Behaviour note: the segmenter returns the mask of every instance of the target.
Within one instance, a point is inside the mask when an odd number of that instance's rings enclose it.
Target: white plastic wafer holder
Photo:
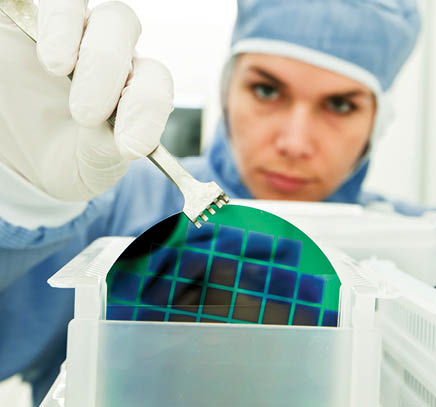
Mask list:
[[[99,407],[151,405],[169,405],[177,407],[192,405],[285,406],[291,400],[294,405],[310,406],[363,407],[378,405],[381,346],[381,338],[375,327],[375,306],[378,296],[386,294],[376,283],[367,278],[371,273],[339,251],[329,250],[327,254],[342,280],[339,328],[233,324],[181,323],[127,321],[105,321],[105,275],[118,256],[131,241],[127,238],[100,238],[51,278],[49,282],[52,286],[73,287],[76,291],[75,317],[69,325],[68,346],[65,379],[58,381],[44,402],[42,407],[57,407],[54,395],[63,383],[65,387],[65,406]]]

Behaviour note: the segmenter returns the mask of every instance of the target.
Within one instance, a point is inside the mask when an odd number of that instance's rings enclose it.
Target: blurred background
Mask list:
[[[220,114],[219,81],[222,65],[227,55],[232,26],[236,15],[236,0],[123,0],[135,10],[142,23],[143,31],[138,47],[139,54],[159,59],[167,65],[173,75],[175,83],[176,111],[172,114],[162,142],[174,153],[180,156],[199,153],[209,142]],[[393,90],[395,118],[386,135],[377,147],[365,188],[381,193],[387,197],[436,207],[436,155],[436,29],[431,22],[436,21],[436,3],[432,0],[418,0],[422,11],[423,29],[417,48],[398,78]],[[29,407],[30,389],[22,383],[17,376],[0,384],[0,407]],[[90,8],[98,4],[103,0],[89,0]]]
[[[218,84],[222,65],[227,55],[232,25],[236,15],[236,0],[182,0],[124,0],[136,11],[142,21],[143,31],[138,48],[140,54],[160,59],[168,66],[174,77],[176,93],[176,111],[172,116],[163,139],[168,148],[178,155],[193,153],[206,146],[214,130],[220,111]],[[393,90],[394,107],[396,116],[385,137],[378,146],[366,184],[366,188],[381,193],[389,198],[436,206],[436,161],[431,158],[436,156],[436,48],[436,30],[431,22],[436,20],[436,5],[434,0],[419,0],[422,11],[423,31],[417,48],[398,78]],[[90,0],[91,6],[103,2],[100,0]]]

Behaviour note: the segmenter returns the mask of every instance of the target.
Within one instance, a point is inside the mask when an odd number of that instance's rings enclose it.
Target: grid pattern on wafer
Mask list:
[[[189,224],[182,244],[165,244],[153,245],[143,256],[120,260],[113,266],[108,281],[108,299],[107,318],[118,320],[136,320],[275,324],[285,325],[314,325],[337,326],[337,310],[329,309],[325,299],[325,289],[328,279],[321,274],[305,274],[299,269],[301,255],[304,245],[302,241],[219,224],[205,223],[200,230]]]

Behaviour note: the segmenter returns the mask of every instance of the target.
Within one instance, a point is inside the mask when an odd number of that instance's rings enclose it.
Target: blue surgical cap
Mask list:
[[[360,81],[377,93],[388,90],[402,66],[414,48],[420,29],[420,18],[415,0],[238,0],[238,15],[232,39],[232,55],[249,52],[287,56],[331,70]]]

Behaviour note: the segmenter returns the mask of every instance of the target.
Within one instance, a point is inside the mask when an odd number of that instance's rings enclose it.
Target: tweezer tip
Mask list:
[[[221,207],[227,204],[228,202],[227,203],[224,199],[220,198],[218,202],[221,204]]]
[[[194,224],[198,229],[201,228],[202,224],[201,226],[201,223],[197,220],[193,222]]]

